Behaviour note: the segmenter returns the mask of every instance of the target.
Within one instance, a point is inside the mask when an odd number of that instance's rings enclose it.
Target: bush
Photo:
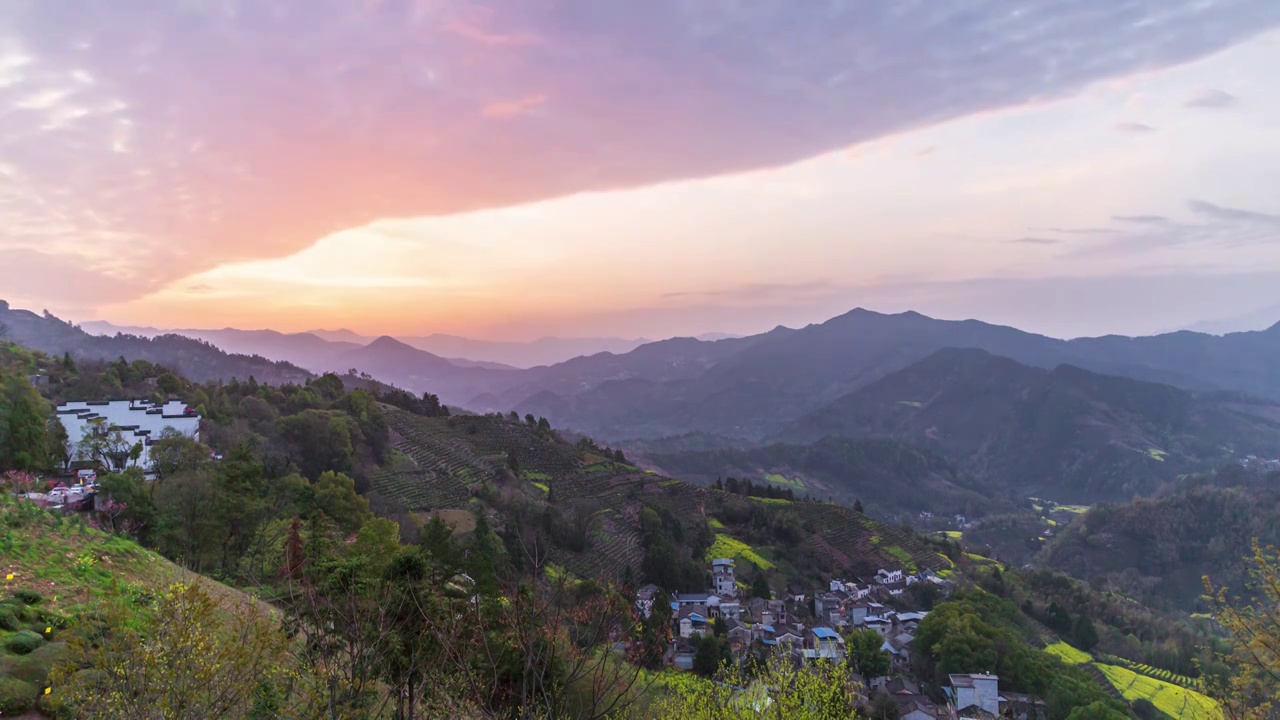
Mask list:
[[[0,678],[0,715],[21,715],[32,709],[39,696],[37,688],[32,684],[13,678]]]
[[[22,621],[12,608],[0,605],[0,630],[13,631],[19,631],[22,627]]]
[[[13,594],[13,597],[19,600],[26,605],[35,605],[40,603],[43,599],[39,592],[29,589],[20,589]]]
[[[26,655],[34,651],[45,643],[44,638],[38,633],[28,630],[24,630],[14,634],[8,640],[5,645],[6,649],[17,655]]]
[[[39,648],[27,655],[19,659],[13,664],[8,673],[12,677],[30,683],[38,688],[43,688],[49,685],[49,677],[51,669],[64,656],[65,644],[61,643],[50,643]]]
[[[28,622],[31,618],[31,608],[20,601],[12,598],[0,602],[0,612],[7,610],[21,622]]]

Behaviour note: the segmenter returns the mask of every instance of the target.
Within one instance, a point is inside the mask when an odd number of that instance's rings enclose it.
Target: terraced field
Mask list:
[[[1046,652],[1058,657],[1068,664],[1077,665],[1092,662],[1092,656],[1064,642],[1059,641],[1050,645],[1045,648]]]
[[[1169,716],[1183,720],[1217,720],[1223,716],[1216,702],[1198,692],[1136,673],[1131,670],[1114,665],[1096,664],[1095,666],[1126,700],[1148,699],[1158,709]]]
[[[515,422],[506,417],[487,415],[434,418],[421,417],[390,407],[387,411],[390,425],[400,435],[413,440],[426,439],[469,447],[477,458],[496,468],[506,464],[510,456],[514,456],[519,469],[556,478],[583,472],[582,452],[572,445],[550,441],[524,422]]]
[[[466,506],[471,495],[468,486],[457,478],[447,475],[417,470],[408,471],[386,471],[374,475],[370,478],[372,491],[385,497],[399,499],[412,511],[419,512],[436,509],[460,508]]]
[[[770,570],[776,565],[764,557],[749,545],[725,533],[717,533],[714,542],[707,552],[706,557],[708,562],[721,558],[730,558],[742,562],[746,562],[761,570]]]
[[[1112,655],[1099,655],[1099,660],[1107,664],[1119,666],[1145,676],[1198,691],[1202,688],[1202,683],[1199,679],[1189,677],[1142,663],[1138,663]]]
[[[901,528],[880,525],[842,506],[820,503],[803,502],[792,504],[803,519],[810,523],[817,537],[814,543],[818,551],[831,556],[837,565],[856,559],[906,566],[908,560],[919,569],[943,570],[952,567],[950,560],[938,553],[917,534]]]

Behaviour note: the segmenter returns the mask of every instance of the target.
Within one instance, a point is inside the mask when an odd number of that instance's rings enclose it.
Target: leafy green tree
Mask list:
[[[304,476],[316,481],[325,472],[350,472],[353,468],[354,451],[351,422],[342,412],[314,409],[307,409],[297,414],[283,417],[276,423],[288,457],[298,466]]]
[[[475,590],[483,596],[492,596],[498,591],[498,570],[501,562],[500,557],[499,543],[491,528],[486,512],[483,508],[477,508],[475,513],[476,523],[466,562],[467,573],[476,581]]]
[[[875,678],[886,676],[890,670],[891,660],[889,653],[883,649],[884,640],[876,631],[869,629],[855,630],[846,637],[846,649],[850,667],[869,681]]]
[[[211,452],[209,447],[171,428],[165,428],[152,444],[150,452],[152,468],[160,479],[182,472],[198,472],[211,462]]]
[[[696,651],[693,661],[693,671],[704,677],[711,677],[718,673],[721,668],[732,664],[732,651],[727,641],[717,636],[705,636],[695,639]]]
[[[1071,636],[1073,645],[1082,651],[1089,652],[1098,644],[1099,639],[1098,634],[1093,622],[1087,615],[1081,614],[1076,617],[1073,623]]]
[[[869,715],[872,720],[896,720],[900,717],[901,711],[901,707],[895,699],[891,696],[883,693],[880,693],[875,696],[869,709]]]
[[[772,591],[765,573],[761,570],[755,576],[752,582],[751,591],[751,597],[762,598],[767,600],[772,599]]]
[[[69,437],[65,426],[54,412],[51,412],[46,423],[46,437],[48,457],[48,468],[53,469],[66,469],[70,462]]]
[[[315,510],[323,514],[334,522],[341,531],[348,534],[354,532],[371,516],[368,501],[356,493],[353,479],[344,474],[330,471],[326,471],[320,475],[313,486],[313,505]]]
[[[1224,704],[1224,716],[1249,720],[1273,717],[1273,710],[1280,706],[1280,555],[1274,547],[1264,547],[1254,539],[1252,546],[1252,564],[1250,575],[1257,596],[1250,602],[1229,594],[1226,587],[1215,588],[1206,576],[1204,583],[1216,611],[1215,617],[1231,637],[1231,651],[1227,658],[1235,668],[1235,675],[1226,680],[1214,680],[1209,690]]]
[[[0,377],[0,471],[19,470],[31,472],[44,469],[49,463],[49,450],[47,442],[47,422],[50,412],[49,406],[25,377],[16,373]]]

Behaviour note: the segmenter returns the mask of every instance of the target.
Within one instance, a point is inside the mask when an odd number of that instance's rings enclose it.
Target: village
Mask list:
[[[652,583],[637,590],[636,609],[647,619],[658,603],[668,602],[672,616],[672,637],[666,657],[668,666],[681,671],[694,671],[700,647],[707,638],[723,638],[734,662],[780,654],[800,666],[819,661],[846,664],[849,658],[846,638],[856,631],[872,631],[880,637],[880,650],[888,656],[887,673],[868,678],[850,668],[851,678],[860,684],[868,706],[876,696],[886,696],[897,704],[897,716],[906,720],[985,719],[1003,717],[1030,720],[1044,716],[1044,701],[1029,696],[999,691],[999,677],[986,672],[950,675],[942,689],[946,699],[942,703],[924,694],[913,672],[912,654],[916,631],[929,612],[898,610],[905,589],[918,583],[931,583],[944,598],[954,589],[952,582],[930,571],[907,573],[901,569],[879,569],[873,578],[832,579],[827,588],[814,591],[791,587],[775,598],[745,597],[746,587],[737,579],[735,559],[723,558],[711,560],[711,586],[703,593],[667,593]]]

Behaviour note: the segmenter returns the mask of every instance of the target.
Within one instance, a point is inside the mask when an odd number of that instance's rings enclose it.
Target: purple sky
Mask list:
[[[1059,334],[1148,331],[1280,303],[1269,273],[1280,273],[1280,139],[1280,88],[1268,68],[1280,67],[1280,4],[1271,0],[759,2],[588,0],[473,3],[450,0],[115,0],[109,3],[31,0],[0,7],[0,298],[73,316],[168,326],[350,326],[366,334],[445,332],[502,337],[602,334],[654,337],[719,329],[742,332],[821,319],[858,304],[952,316],[979,315]]]

